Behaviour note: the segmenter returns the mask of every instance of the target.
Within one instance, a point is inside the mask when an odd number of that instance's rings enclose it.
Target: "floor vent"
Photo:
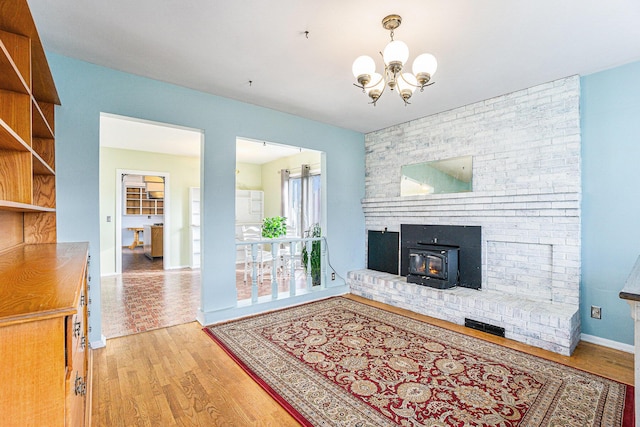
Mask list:
[[[502,337],[505,337],[505,328],[477,321],[471,319],[465,318],[465,326],[474,329],[489,333],[495,335]]]

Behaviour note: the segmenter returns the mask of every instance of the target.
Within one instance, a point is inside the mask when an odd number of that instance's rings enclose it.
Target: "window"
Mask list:
[[[321,177],[320,172],[311,172],[308,165],[302,165],[302,172],[296,175],[291,175],[287,174],[282,183],[283,216],[286,216],[289,230],[291,235],[303,237],[303,232],[314,224],[321,223]]]

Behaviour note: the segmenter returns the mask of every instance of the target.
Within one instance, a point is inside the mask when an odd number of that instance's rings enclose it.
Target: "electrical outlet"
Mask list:
[[[332,282],[334,279],[335,281],[335,276],[336,278],[335,273],[336,272],[332,272],[331,277]]]
[[[591,317],[597,319],[601,319],[601,307],[591,305]]]

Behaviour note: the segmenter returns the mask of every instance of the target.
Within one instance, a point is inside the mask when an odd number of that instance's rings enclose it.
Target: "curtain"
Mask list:
[[[321,175],[311,175],[311,165],[303,164],[300,168],[300,174],[293,173],[288,169],[283,169],[280,171],[281,177],[281,212],[287,219],[288,234],[292,236],[304,237],[304,231],[308,229],[316,223],[321,223]]]
[[[300,219],[301,231],[307,230],[311,226],[310,219],[308,213],[308,209],[310,197],[310,164],[301,164],[301,182],[300,215]]]
[[[290,169],[283,169],[280,171],[281,179],[281,212],[281,216],[286,217],[290,220],[290,200],[289,189]]]

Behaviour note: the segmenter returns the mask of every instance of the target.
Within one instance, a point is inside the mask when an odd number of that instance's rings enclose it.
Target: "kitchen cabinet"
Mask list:
[[[236,223],[242,224],[251,223],[261,223],[264,215],[264,192],[259,190],[236,190],[236,195],[235,199],[236,205]]]
[[[148,197],[148,193],[146,192],[144,187],[128,186],[125,189],[125,215],[163,215],[164,211],[164,198],[156,198],[152,199]]]
[[[143,248],[145,256],[151,259],[158,257],[163,257],[163,226],[155,225],[144,225],[144,239]]]

